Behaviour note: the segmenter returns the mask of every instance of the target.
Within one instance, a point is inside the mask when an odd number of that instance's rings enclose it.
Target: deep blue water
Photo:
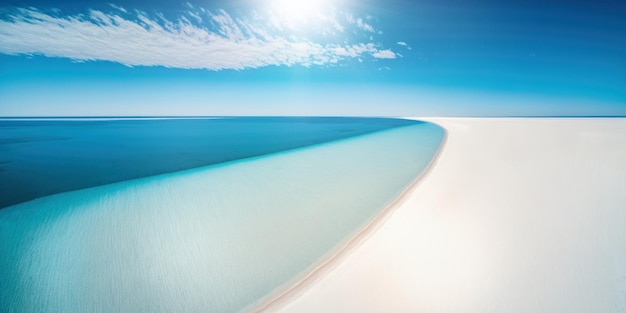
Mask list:
[[[421,123],[415,121],[375,118],[303,117],[249,117],[245,118],[193,119],[73,120],[0,120],[0,208],[52,194],[154,175],[193,168],[272,153],[401,126]]]

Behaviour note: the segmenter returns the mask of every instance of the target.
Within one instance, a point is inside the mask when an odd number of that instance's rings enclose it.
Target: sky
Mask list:
[[[626,4],[622,1],[559,1],[431,0],[401,1],[315,0],[145,1],[74,1],[4,0],[0,3],[0,116],[10,116],[293,115],[422,116],[626,116]]]

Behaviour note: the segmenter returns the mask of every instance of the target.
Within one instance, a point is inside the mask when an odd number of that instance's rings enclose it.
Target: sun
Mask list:
[[[271,8],[283,18],[290,21],[307,20],[318,16],[329,9],[331,5],[331,0],[274,0],[271,3]]]

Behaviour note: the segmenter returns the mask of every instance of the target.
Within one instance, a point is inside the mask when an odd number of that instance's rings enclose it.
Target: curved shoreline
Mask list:
[[[101,310],[112,312],[235,312],[252,309],[288,287],[332,254],[391,202],[428,166],[441,144],[445,132],[437,125],[425,123],[303,149],[212,168],[198,169],[69,192],[27,202],[0,212],[0,237],[7,245],[0,245],[0,286],[9,293],[0,300],[0,306],[16,312],[33,312],[42,307],[61,312],[85,312]]]
[[[409,197],[373,235],[303,294],[289,302],[279,311],[285,313],[358,312],[626,312],[626,216],[625,212],[626,160],[626,119],[464,118],[431,118],[427,119],[445,127],[448,136],[446,146],[434,169]]]
[[[250,306],[242,311],[247,312],[276,312],[283,308],[292,300],[298,297],[311,288],[314,284],[339,265],[345,258],[348,255],[359,247],[378,230],[407,199],[413,190],[430,174],[437,163],[446,146],[448,137],[448,131],[442,126],[434,122],[428,122],[442,128],[443,132],[443,136],[440,144],[427,166],[418,175],[415,179],[400,192],[398,196],[394,199],[343,244],[328,253],[328,257],[324,258],[311,270],[304,273],[301,278],[297,278],[293,283],[288,284],[286,288],[280,290],[275,294]]]

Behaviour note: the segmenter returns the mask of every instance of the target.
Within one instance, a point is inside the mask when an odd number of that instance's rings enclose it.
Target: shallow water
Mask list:
[[[37,199],[0,210],[0,306],[8,312],[236,312],[249,308],[274,290],[292,281],[344,241],[398,195],[428,164],[442,140],[443,130],[437,126],[425,123],[401,127],[278,153],[63,193]]]

